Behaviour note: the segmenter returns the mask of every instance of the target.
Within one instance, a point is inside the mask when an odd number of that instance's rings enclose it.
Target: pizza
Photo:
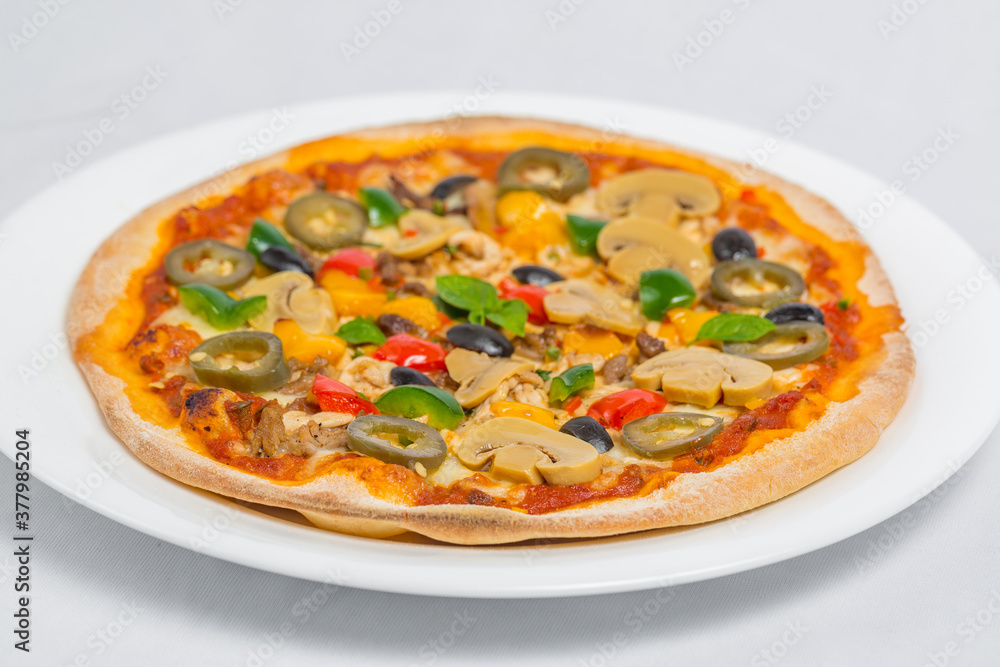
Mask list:
[[[915,361],[892,288],[876,257],[848,221],[827,202],[786,180],[645,138],[617,137],[587,127],[523,118],[477,117],[367,129],[312,142],[262,159],[161,201],[129,220],[98,248],[76,285],[67,321],[74,354],[111,429],[140,460],[173,479],[232,498],[298,511],[319,528],[378,538],[411,532],[454,544],[496,544],[539,538],[589,538],[718,520],[781,499],[872,449],[907,397]]]

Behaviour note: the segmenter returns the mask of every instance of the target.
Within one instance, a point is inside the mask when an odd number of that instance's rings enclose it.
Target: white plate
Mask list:
[[[162,138],[91,164],[29,201],[0,227],[0,305],[5,316],[0,377],[0,448],[13,459],[16,429],[31,429],[33,475],[65,495],[113,519],[161,539],[231,561],[292,576],[378,590],[433,595],[488,597],[566,596],[650,588],[716,577],[771,563],[821,548],[873,526],[918,500],[960,467],[985,440],[1000,416],[996,394],[986,390],[985,378],[1000,377],[1000,347],[989,342],[1000,327],[1000,292],[981,258],[932,214],[901,196],[865,233],[892,278],[917,347],[918,376],[909,401],[870,454],[788,498],[732,519],[695,527],[585,542],[473,548],[407,541],[378,541],[324,532],[288,518],[293,514],[245,506],[179,484],[140,464],[108,430],[64,343],[63,322],[71,287],[99,242],[145,205],[223,170],[227,164],[250,159],[248,136],[267,141],[267,153],[340,130],[402,121],[438,118],[475,103],[479,112],[548,117],[667,140],[735,159],[763,146],[766,136],[716,121],[643,106],[582,98],[502,93],[484,101],[458,94],[437,93],[344,99],[294,108],[289,126],[268,138],[269,111],[229,119]],[[849,215],[872,202],[885,185],[849,166],[802,147],[782,143],[765,168],[820,193]]]

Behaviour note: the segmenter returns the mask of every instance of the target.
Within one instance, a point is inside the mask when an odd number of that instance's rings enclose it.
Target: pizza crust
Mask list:
[[[831,403],[821,418],[807,428],[710,472],[681,474],[667,486],[643,497],[617,499],[540,515],[530,515],[502,508],[471,505],[401,506],[377,498],[351,477],[330,475],[299,485],[281,484],[229,467],[191,449],[179,428],[166,429],[137,415],[125,394],[125,382],[78,355],[78,360],[110,427],[140,460],[173,479],[232,498],[300,511],[320,527],[380,538],[409,530],[439,540],[461,544],[498,544],[538,538],[585,538],[705,522],[724,518],[772,502],[800,489],[868,452],[903,404],[913,380],[915,362],[911,344],[901,332],[885,334],[882,363],[859,383],[859,394],[842,403]],[[173,196],[139,213],[104,243],[94,255],[75,288],[66,328],[74,348],[81,338],[98,327],[115,303],[104,288],[124,272],[130,274],[148,263],[162,220],[207,194],[227,194],[228,183],[242,183],[253,176],[305,160],[331,159],[343,145],[364,142],[386,147],[402,141],[412,152],[443,134],[467,139],[479,150],[510,148],[511,135],[551,135],[556,142],[567,141],[567,148],[598,145],[608,153],[636,149],[687,154],[731,173],[738,173],[738,164],[680,149],[652,140],[628,138],[609,146],[600,130],[542,120],[478,117],[364,130],[319,141],[236,168],[226,183],[207,181]],[[828,203],[800,187],[769,174],[758,173],[746,183],[765,185],[779,194],[811,225],[837,240],[863,242],[854,227]],[[874,254],[866,247],[866,271],[859,285],[873,305],[895,304],[893,289]]]

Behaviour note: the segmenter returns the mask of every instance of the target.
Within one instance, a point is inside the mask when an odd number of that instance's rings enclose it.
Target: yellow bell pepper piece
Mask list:
[[[292,319],[281,319],[274,324],[273,332],[282,342],[284,357],[289,358],[294,357],[304,363],[312,363],[317,356],[322,357],[332,364],[338,361],[346,349],[346,342],[335,336],[329,335],[313,334],[303,331],[299,325]]]
[[[569,329],[563,339],[563,348],[565,352],[574,352],[584,354],[600,354],[606,359],[610,359],[621,353],[625,346],[613,332],[585,325],[577,325]]]
[[[552,411],[539,407],[512,401],[499,401],[491,403],[490,409],[494,416],[500,417],[503,416],[524,418],[550,428],[555,429],[556,425],[555,415]]]
[[[676,328],[681,340],[682,344],[689,344],[695,340],[702,325],[720,313],[716,311],[710,311],[698,312],[688,309],[678,308],[676,309],[671,309],[667,314],[670,321]]]
[[[380,314],[394,314],[409,320],[429,331],[434,331],[441,327],[441,321],[439,317],[439,312],[433,301],[425,297],[414,296],[401,298],[386,302],[380,310]]]
[[[366,281],[346,274],[338,270],[329,270],[320,279],[320,286],[328,292],[338,316],[377,316],[388,298],[384,292],[374,289]]]
[[[533,258],[547,246],[568,243],[568,238],[564,221],[556,212],[552,211],[542,196],[532,191],[517,191],[507,193],[500,198],[497,205],[497,220],[503,230],[502,237],[504,244],[513,249],[520,255]]]

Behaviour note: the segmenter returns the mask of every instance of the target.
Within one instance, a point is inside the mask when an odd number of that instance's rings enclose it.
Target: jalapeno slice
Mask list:
[[[300,198],[291,203],[286,212],[284,223],[285,228],[288,233],[311,248],[319,250],[330,250],[359,243],[368,224],[368,215],[364,208],[354,201],[320,190]]]
[[[189,353],[189,360],[199,381],[203,384],[238,391],[255,393],[272,390],[286,383],[290,377],[290,370],[284,358],[282,344],[278,337],[270,333],[254,331],[240,331],[223,334],[206,340]]]
[[[165,257],[164,264],[168,279],[175,285],[199,283],[225,290],[233,289],[246,281],[254,271],[256,259],[251,254],[241,249],[213,239],[203,239],[186,243],[171,249]]]
[[[672,412],[650,415],[627,423],[622,430],[623,439],[628,446],[641,456],[657,459],[672,458],[699,447],[707,445],[722,430],[724,422],[718,417],[695,413]]]
[[[721,262],[714,270],[711,277],[711,288],[717,298],[743,306],[765,308],[772,308],[780,304],[796,300],[805,291],[805,284],[801,275],[792,269],[780,264],[753,259]],[[771,291],[738,294],[733,290],[737,281],[758,287],[769,283],[776,284],[777,288]]]
[[[442,437],[436,430],[422,423],[401,417],[384,415],[360,415],[347,426],[348,446],[354,452],[375,458],[386,463],[402,465],[412,469],[419,463],[428,471],[438,468],[444,460],[447,450],[447,446]]]
[[[565,202],[572,196],[585,190],[589,184],[590,176],[588,166],[578,155],[543,147],[530,147],[509,154],[498,170],[500,193],[518,190],[532,190],[557,201]]]
[[[726,353],[749,358],[768,364],[776,371],[812,361],[826,352],[829,347],[829,337],[824,326],[816,322],[804,321],[796,321],[779,324],[774,330],[754,341],[725,343],[723,348]]]

